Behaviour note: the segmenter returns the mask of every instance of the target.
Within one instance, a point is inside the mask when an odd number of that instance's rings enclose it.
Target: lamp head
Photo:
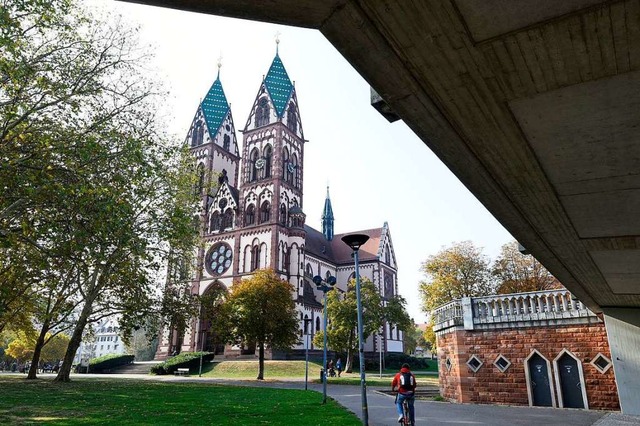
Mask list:
[[[342,237],[342,241],[349,246],[352,250],[356,251],[369,240],[369,236],[364,234],[350,234]]]
[[[317,275],[313,277],[312,280],[316,285],[316,286],[320,286],[322,282],[322,277],[318,275]]]
[[[331,285],[329,286],[334,286],[336,283],[336,277],[332,276],[328,276],[330,277],[327,280],[327,284]]]

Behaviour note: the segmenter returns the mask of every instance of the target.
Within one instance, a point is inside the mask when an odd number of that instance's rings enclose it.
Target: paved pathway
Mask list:
[[[624,415],[612,412],[534,407],[463,404],[416,400],[416,425],[438,426],[467,425],[478,426],[485,425],[496,426],[533,425],[566,426],[623,426],[640,425],[640,417]],[[369,414],[369,425],[374,426],[386,426],[397,425],[393,397],[377,392],[375,388],[368,388],[367,395]],[[361,395],[359,386],[337,385],[327,385],[327,394],[361,418]],[[201,378],[192,376],[188,377],[118,374],[117,378],[176,382],[227,383],[230,381],[223,379]],[[252,381],[238,382],[235,378],[232,383],[247,386],[304,389],[304,379],[281,381],[266,381],[262,382]],[[113,376],[93,374],[72,375],[72,379],[113,378]],[[322,392],[322,384],[309,383],[309,390]]]

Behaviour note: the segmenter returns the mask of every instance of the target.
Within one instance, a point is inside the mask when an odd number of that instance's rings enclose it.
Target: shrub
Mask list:
[[[385,358],[385,367],[393,369],[400,369],[403,363],[408,363],[413,371],[414,370],[425,369],[429,367],[428,359],[422,358],[418,358],[402,353],[389,353]]]
[[[408,363],[412,370],[416,370],[427,369],[429,366],[428,360],[423,358],[418,358],[402,353],[390,353],[384,356],[384,365],[385,369],[399,370],[404,363]],[[365,358],[365,371],[376,371],[380,368],[379,362],[379,358]],[[354,356],[354,365],[357,369],[359,365],[358,357]]]
[[[212,361],[214,357],[214,353],[210,352],[184,352],[173,357],[162,363],[153,366],[150,372],[153,374],[162,375],[171,374],[179,368],[189,368],[190,370],[199,367],[201,353],[203,357],[203,363]]]
[[[109,370],[116,367],[132,363],[134,359],[134,355],[118,354],[110,354],[99,357],[91,359],[89,362],[89,372],[94,373],[101,373]]]

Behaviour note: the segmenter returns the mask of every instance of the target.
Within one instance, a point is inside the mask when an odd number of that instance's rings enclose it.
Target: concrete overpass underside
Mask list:
[[[147,4],[318,29],[364,77],[394,111],[530,252],[536,256],[570,291],[595,312],[604,313],[608,331],[622,406],[625,413],[640,414],[640,313],[640,0],[612,1],[590,0],[411,0],[394,1],[330,0],[139,0]]]

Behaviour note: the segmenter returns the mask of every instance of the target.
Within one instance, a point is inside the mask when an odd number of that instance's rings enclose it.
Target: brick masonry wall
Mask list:
[[[581,361],[586,385],[587,398],[590,409],[620,410],[613,368],[609,368],[603,375],[590,362],[600,353],[611,359],[604,323],[582,325],[537,327],[512,329],[467,331],[459,329],[438,336],[438,351],[440,366],[440,390],[443,397],[453,401],[479,403],[521,405],[529,405],[524,362],[534,348],[550,362],[554,393],[558,402],[553,361],[565,348]],[[493,364],[500,354],[512,362],[509,368],[503,373]],[[466,363],[474,354],[484,363],[475,374]],[[446,358],[451,360],[451,370],[446,369]]]

